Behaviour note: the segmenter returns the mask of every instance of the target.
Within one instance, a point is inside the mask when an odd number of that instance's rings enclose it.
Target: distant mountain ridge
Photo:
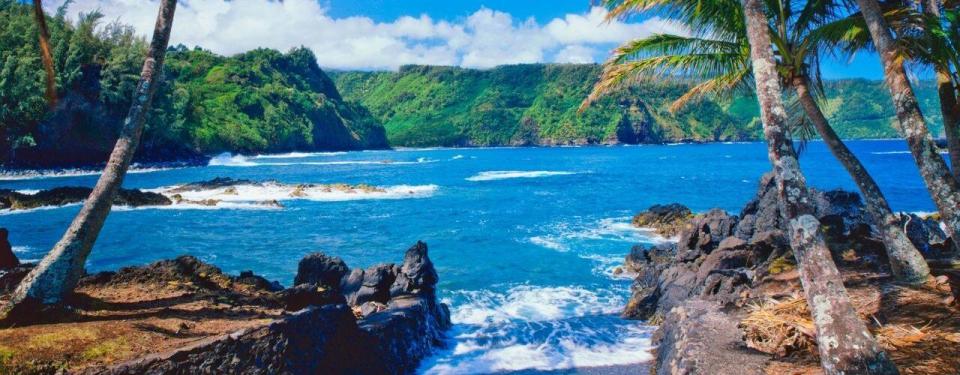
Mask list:
[[[761,129],[756,101],[752,96],[742,95],[726,100],[708,99],[694,102],[676,113],[668,111],[669,104],[689,89],[689,84],[663,81],[638,83],[602,99],[581,114],[576,111],[582,99],[586,97],[603,68],[596,64],[531,64],[502,66],[485,70],[438,66],[404,66],[396,72],[329,72],[345,99],[363,104],[384,125],[391,146],[471,146],[591,144],[738,141],[760,139]],[[852,79],[826,82],[824,109],[840,135],[847,138],[897,138],[889,95],[881,81]],[[935,133],[941,132],[939,106],[932,82],[920,82],[916,87],[923,108]]]

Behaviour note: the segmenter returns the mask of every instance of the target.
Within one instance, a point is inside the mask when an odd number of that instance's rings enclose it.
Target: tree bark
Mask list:
[[[881,233],[894,276],[901,282],[916,285],[924,283],[930,275],[929,266],[919,251],[910,241],[901,227],[899,217],[893,213],[885,197],[877,184],[859,160],[847,147],[832,128],[810,91],[807,77],[794,77],[791,83],[805,112],[810,119],[824,142],[836,158],[848,172],[864,197],[866,208]]]
[[[822,367],[827,375],[852,374],[898,374],[897,369],[869,332],[851,304],[840,274],[823,239],[818,219],[814,216],[804,177],[801,172],[796,153],[786,131],[786,114],[781,95],[780,76],[777,72],[762,0],[743,0],[743,5],[753,68],[765,137],[768,145],[768,155],[774,167],[781,211],[789,226],[791,245],[796,258],[803,288],[813,318]]]
[[[948,234],[956,241],[960,232],[960,187],[941,156],[928,130],[917,100],[906,74],[903,61],[898,58],[892,35],[876,0],[857,0],[877,50],[883,63],[885,80],[890,91],[902,134],[906,139],[910,149],[928,190],[947,228]]]
[[[57,102],[56,80],[51,49],[49,42],[50,38],[45,16],[42,7],[42,0],[33,0],[35,21],[37,24],[39,32],[39,44],[41,51],[41,56],[46,76],[46,89],[45,96],[50,108],[54,108]]]
[[[935,66],[938,93],[943,120],[944,132],[947,141],[950,164],[953,175],[956,180],[960,182],[960,117],[957,112],[958,105],[957,101],[956,92],[949,68],[942,66]],[[922,3],[923,12],[927,15],[937,20],[941,19],[940,6],[940,0],[924,0]]]
[[[104,170],[90,195],[64,235],[51,251],[21,282],[9,301],[0,312],[0,320],[19,319],[33,307],[59,303],[75,286],[84,273],[85,262],[110,211],[114,198],[122,183],[139,143],[144,126],[145,116],[149,111],[156,88],[156,81],[161,73],[171,30],[177,0],[162,0],[152,40],[143,67],[139,83],[134,93],[133,102],[121,130],[119,138]]]

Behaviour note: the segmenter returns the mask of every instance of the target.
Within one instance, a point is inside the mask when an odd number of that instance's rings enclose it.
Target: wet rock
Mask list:
[[[305,284],[310,284],[321,285],[339,291],[342,278],[349,273],[349,269],[345,263],[338,257],[331,257],[321,253],[313,253],[304,257],[298,264],[298,271],[294,280],[294,285]]]
[[[20,262],[13,252],[8,237],[8,230],[4,228],[0,228],[0,269],[9,269],[14,268],[20,265]]]
[[[401,272],[401,268],[391,264],[385,264],[372,267],[366,270],[355,269],[347,276],[343,280],[341,284],[343,292],[351,306],[360,306],[369,301],[373,301],[381,303],[387,303],[391,295],[391,287],[397,279],[397,275]]]
[[[343,296],[339,293],[326,287],[314,284],[300,284],[290,288],[285,289],[278,293],[278,298],[282,301],[285,309],[291,311],[297,311],[310,306],[320,306],[332,304],[344,304],[346,301]]]
[[[362,304],[359,309],[362,317],[367,317],[370,315],[387,310],[388,306],[382,303],[373,301],[369,301]]]
[[[234,282],[244,285],[248,285],[254,288],[263,290],[274,291],[278,291],[283,290],[283,286],[278,281],[271,281],[248,270],[249,271],[242,271],[238,277],[234,278]]]
[[[445,305],[437,303],[434,297],[422,295],[407,295],[391,299],[386,310],[371,314],[358,322],[363,337],[369,344],[364,346],[367,365],[362,372],[372,374],[383,374],[387,373],[406,374],[415,372],[420,360],[430,354],[435,347],[444,345],[445,331],[450,328],[449,310]]]
[[[254,184],[254,181],[242,179],[235,179],[228,177],[217,177],[211,180],[186,184],[170,190],[169,193],[179,193],[195,191],[201,191],[214,189],[234,187],[238,185],[243,185]]]
[[[717,247],[721,241],[731,235],[737,222],[737,217],[728,215],[724,210],[714,209],[705,214],[697,216],[690,220],[680,233],[677,248],[677,259],[686,262],[693,261],[703,254],[707,254]]]
[[[405,294],[426,293],[432,293],[438,280],[437,274],[432,262],[428,257],[426,244],[418,241],[414,246],[407,250],[402,265],[394,283],[391,288],[390,293],[391,297],[401,296]]]
[[[640,213],[634,216],[631,223],[636,227],[645,228],[655,228],[659,234],[670,237],[674,236],[681,231],[687,220],[693,216],[691,210],[685,206],[677,203],[663,205],[655,205]]]
[[[41,191],[34,194],[24,194],[10,190],[0,189],[0,209],[21,210],[52,206],[60,206],[80,202],[86,199],[93,190],[89,187],[59,187],[53,189]],[[121,189],[114,200],[114,204],[133,207],[150,206],[163,206],[173,204],[168,198],[161,194],[136,190]]]
[[[909,214],[901,214],[901,224],[905,229],[907,235],[910,240],[923,254],[926,258],[941,258],[953,253],[953,245],[952,241],[942,229],[939,222],[931,217],[923,218],[913,213]]]
[[[97,369],[89,373],[116,374],[170,373],[194,374],[207,373],[239,373],[330,374],[357,373],[355,369],[366,365],[358,362],[371,359],[357,339],[359,332],[351,311],[345,304],[309,308],[265,326],[218,337],[211,340],[204,340],[174,351],[148,356],[106,369]]]

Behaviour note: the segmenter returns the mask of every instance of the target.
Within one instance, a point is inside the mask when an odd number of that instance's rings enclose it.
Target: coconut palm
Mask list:
[[[48,104],[51,108],[55,106],[57,101],[56,85],[56,81],[54,69],[54,62],[52,56],[49,31],[47,26],[46,19],[42,6],[42,0],[33,0],[35,20],[38,26],[39,44],[41,51],[41,56],[46,76],[46,89],[45,94]]]
[[[782,214],[788,222],[792,249],[797,260],[802,284],[813,318],[822,366],[826,374],[898,374],[897,369],[886,353],[882,350],[852,306],[841,278],[822,236],[818,219],[814,216],[797,156],[787,132],[787,116],[782,100],[781,81],[772,49],[768,23],[761,0],[743,0],[743,11],[751,53],[751,61],[764,131],[768,146],[768,155],[774,167]]]
[[[938,149],[931,136],[904,67],[905,60],[902,52],[894,38],[889,25],[885,19],[879,3],[875,0],[856,0],[884,68],[884,77],[891,94],[895,111],[900,125],[900,131],[906,140],[928,190],[941,215],[950,236],[956,240],[960,234],[960,183],[954,178],[942,157],[938,154]]]
[[[899,280],[914,284],[922,283],[929,275],[929,267],[919,251],[909,240],[879,187],[856,156],[849,150],[829,124],[815,97],[823,94],[818,60],[826,38],[843,38],[837,31],[845,26],[826,23],[838,6],[831,1],[796,2],[789,0],[767,0],[766,4],[772,15],[769,20],[771,40],[777,49],[777,70],[783,82],[794,91],[801,107],[826,145],[849,173],[864,197],[865,205],[881,234],[889,255],[891,269]],[[690,101],[705,95],[722,95],[749,88],[751,79],[750,47],[746,37],[742,14],[734,0],[720,0],[710,5],[726,4],[721,11],[703,12],[698,15],[680,14],[677,18],[704,31],[697,35],[687,36],[660,34],[630,42],[619,48],[605,65],[604,73],[584,105],[626,81],[648,77],[694,76],[703,80],[674,102],[670,109],[676,110]],[[647,1],[648,8],[657,3],[672,6],[679,2],[666,0],[657,2]],[[623,16],[623,8],[614,8],[613,16]]]
[[[959,57],[957,52],[958,42],[957,26],[956,11],[948,9],[952,17],[948,18],[952,27],[944,29],[942,25],[941,4],[940,0],[922,0],[922,11],[928,16],[927,29],[931,32],[925,33],[929,38],[931,43],[928,49],[932,58],[933,66],[935,71],[944,129],[953,175],[956,180],[960,181],[960,106],[957,99],[957,80],[950,68],[960,69]]]
[[[144,62],[139,83],[133,94],[133,103],[122,126],[119,138],[104,170],[90,195],[62,238],[31,272],[21,282],[9,301],[0,311],[0,319],[10,321],[32,318],[29,313],[39,305],[49,305],[59,303],[75,286],[84,272],[84,264],[111,209],[113,201],[122,183],[139,143],[144,127],[145,117],[150,110],[157,83],[162,70],[176,6],[176,0],[162,0],[160,6],[152,40]]]

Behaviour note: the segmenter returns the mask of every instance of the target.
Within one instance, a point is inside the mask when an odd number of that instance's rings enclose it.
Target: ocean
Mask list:
[[[736,213],[756,192],[759,177],[770,169],[764,143],[719,143],[696,145],[524,148],[416,149],[247,156],[219,155],[206,167],[140,170],[127,176],[125,187],[157,190],[220,177],[279,182],[238,188],[235,196],[212,191],[197,194],[226,200],[215,207],[187,204],[156,208],[114,208],[86,266],[94,272],[190,254],[235,274],[247,269],[290,286],[301,257],[316,250],[342,258],[352,267],[367,267],[380,263],[401,261],[404,251],[418,240],[426,242],[439,274],[441,298],[451,306],[453,324],[448,347],[424,361],[420,371],[429,374],[481,373],[619,366],[649,361],[651,327],[617,316],[629,296],[630,277],[613,273],[632,246],[670,240],[630,225],[630,216],[654,204],[679,202],[699,212],[717,207]],[[884,190],[895,211],[926,212],[935,210],[903,140],[848,142]],[[0,227],[8,228],[16,255],[26,261],[37,261],[59,239],[80,206],[70,206],[0,213]],[[822,190],[856,187],[819,141],[804,146],[800,162],[811,185]],[[56,173],[0,176],[0,188],[28,192],[60,186],[93,186],[97,174],[62,170]],[[381,189],[350,191],[314,191],[292,198],[287,184],[368,184]],[[281,202],[283,208],[255,203],[275,199]]]

